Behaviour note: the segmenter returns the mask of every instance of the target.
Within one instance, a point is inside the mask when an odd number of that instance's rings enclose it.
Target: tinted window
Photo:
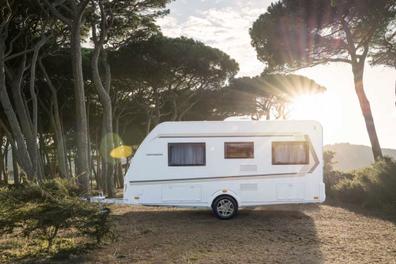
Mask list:
[[[204,166],[206,162],[205,159],[205,143],[168,143],[168,166]]]
[[[272,164],[276,165],[299,164],[309,164],[309,151],[307,142],[303,141],[286,141],[284,142],[272,142]]]
[[[224,145],[224,155],[226,159],[231,159],[236,158],[241,159],[246,158],[246,159],[250,158],[254,158],[254,143],[252,142],[225,142]]]

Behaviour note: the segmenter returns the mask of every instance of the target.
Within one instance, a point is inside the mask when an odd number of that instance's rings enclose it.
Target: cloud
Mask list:
[[[158,23],[161,27],[164,34],[171,37],[186,36],[201,41],[210,46],[220,49],[228,54],[238,62],[240,66],[239,76],[249,75],[250,76],[260,74],[265,66],[257,60],[255,50],[251,47],[250,42],[249,29],[260,14],[264,13],[270,1],[262,1],[254,0],[252,1],[234,1],[227,6],[221,5],[221,1],[217,1],[220,6],[219,8],[214,0],[209,6],[206,0],[206,4],[204,8],[196,10],[188,16],[180,17],[182,10],[190,10],[187,3],[179,2],[179,6],[171,6],[171,14],[159,20]],[[172,16],[172,7],[177,15]]]

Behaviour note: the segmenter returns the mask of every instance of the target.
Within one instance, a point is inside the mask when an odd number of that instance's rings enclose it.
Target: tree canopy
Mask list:
[[[202,92],[206,90],[214,90],[222,88],[238,72],[238,64],[225,53],[217,49],[207,46],[200,42],[183,37],[179,38],[169,38],[161,35],[157,35],[143,41],[129,43],[118,50],[111,60],[115,70],[115,78],[126,79],[132,81],[141,92],[145,94],[145,101],[141,102],[147,112],[153,113],[150,118],[155,125],[165,116],[171,120],[182,120],[185,115],[201,98]]]
[[[231,114],[241,114],[251,115],[258,119],[263,117],[267,119],[274,118],[286,118],[287,112],[287,104],[291,102],[296,97],[300,95],[312,94],[324,92],[327,89],[314,81],[304,76],[292,74],[268,74],[264,73],[260,76],[252,77],[244,77],[233,79],[228,87],[224,91],[223,103],[221,103],[222,110]]]
[[[250,31],[253,46],[256,50],[259,59],[268,65],[269,69],[279,70],[283,69],[290,70],[331,62],[342,62],[351,63],[364,61],[370,49],[375,46],[374,39],[379,39],[391,29],[390,24],[394,21],[396,10],[396,3],[392,0],[339,0],[335,1],[323,0],[284,0],[275,3],[270,6],[265,14],[261,15],[254,23]]]
[[[323,0],[282,0],[271,5],[266,12],[257,19],[250,30],[250,34],[253,46],[256,50],[258,59],[267,65],[267,72],[276,71],[291,71],[324,63],[337,62],[347,63],[351,65],[355,85],[355,89],[371,143],[374,157],[378,161],[382,156],[382,152],[377,135],[369,101],[364,90],[363,79],[364,69],[367,58],[373,63],[384,63],[389,64],[389,56],[392,52],[381,54],[382,48],[377,47],[387,45],[388,31],[394,29],[393,25],[396,11],[396,2],[392,0],[339,0],[335,1]]]

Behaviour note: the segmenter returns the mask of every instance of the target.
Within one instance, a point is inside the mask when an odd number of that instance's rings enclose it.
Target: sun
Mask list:
[[[290,106],[290,119],[303,119],[316,120],[324,124],[333,124],[338,121],[341,114],[342,116],[342,109],[337,107],[338,103],[337,98],[331,92],[330,94],[328,91],[320,94],[315,94],[303,95],[295,97]]]
[[[323,94],[314,94],[310,95],[301,95],[294,98],[290,106],[290,114],[293,118],[298,119],[310,119],[314,117],[318,116],[318,111],[321,112],[323,111],[323,100],[325,100]]]

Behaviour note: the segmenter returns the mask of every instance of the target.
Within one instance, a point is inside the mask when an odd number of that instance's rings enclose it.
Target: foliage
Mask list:
[[[385,208],[387,207],[396,209],[396,195],[395,191],[396,185],[396,162],[389,158],[384,158],[384,159],[375,163],[370,167],[354,172],[354,175],[352,179],[346,179],[339,182],[335,187],[335,195],[342,201],[349,201],[360,204],[365,207],[374,208]]]
[[[333,62],[347,63],[351,65],[356,93],[366,125],[372,148],[374,159],[378,160],[383,157],[372,114],[369,101],[364,90],[363,79],[365,63],[367,59],[373,60],[372,54],[376,51],[377,41],[391,29],[396,12],[396,2],[392,0],[341,0],[337,1],[321,0],[282,0],[271,5],[266,12],[257,19],[250,30],[252,44],[256,50],[258,59],[267,64],[267,71],[290,71],[302,68]]]
[[[395,7],[396,3],[392,0],[368,0],[360,1],[341,0],[332,5],[330,0],[283,0],[271,5],[266,12],[257,19],[250,30],[250,34],[259,59],[268,64],[270,69],[295,68],[305,67],[330,62],[347,62],[353,64],[364,60],[370,47],[374,45],[376,39],[380,38],[389,29],[388,26],[394,18],[396,11]]]
[[[238,70],[238,66],[236,62],[223,52],[217,49],[207,46],[201,42],[191,39],[183,37],[179,38],[169,38],[158,34],[146,40],[142,41],[129,42],[116,53],[112,61],[114,66],[119,74],[124,76],[131,77],[136,80],[142,80],[149,83],[153,86],[165,87],[175,81],[175,77],[184,89],[188,81],[192,82],[192,88],[199,87],[196,81],[202,81],[206,78],[209,85],[215,88],[219,86],[230,78],[234,76]]]
[[[394,191],[396,188],[396,162],[390,158],[385,158],[376,162],[371,166],[363,169],[354,171],[351,173],[345,173],[333,170],[331,166],[331,160],[334,153],[329,152],[325,152],[324,156],[325,164],[324,172],[326,188],[326,193],[329,198],[339,202],[356,204],[363,207],[381,209],[396,209],[396,192]]]
[[[11,233],[16,232],[31,239],[39,241],[46,241],[46,250],[49,251],[53,248],[54,241],[58,239],[60,235],[72,230],[77,232],[76,236],[81,235],[85,235],[92,238],[98,243],[105,237],[111,234],[109,217],[110,209],[104,209],[96,204],[89,203],[83,200],[79,196],[79,189],[75,184],[62,180],[57,179],[44,182],[40,185],[33,183],[25,183],[19,186],[12,186],[0,188],[0,233]]]
[[[373,45],[374,49],[370,53],[372,59],[369,63],[376,65],[386,65],[391,67],[396,68],[396,15],[395,13],[393,20],[388,27],[388,29],[380,34],[375,40]]]
[[[350,173],[346,173],[341,171],[334,170],[333,166],[334,164],[333,160],[335,153],[331,151],[326,151],[323,153],[324,167],[324,179],[326,195],[327,199],[329,199],[333,200],[337,198],[335,195],[334,190],[335,186],[341,181],[343,180],[352,179],[353,177],[354,176]]]
[[[258,119],[262,117],[269,119],[272,117],[279,118],[286,118],[286,105],[296,96],[304,94],[310,94],[323,92],[327,89],[314,81],[304,76],[292,74],[270,74],[264,73],[260,76],[252,77],[242,77],[231,80],[229,86],[225,89],[223,97],[224,102],[219,102],[220,111],[226,112],[232,115],[244,114],[254,116]]]
[[[116,98],[122,98],[129,107],[139,107],[134,113],[142,112],[146,114],[147,133],[151,128],[150,124],[155,125],[164,120],[182,120],[187,113],[203,98],[206,91],[218,90],[224,87],[228,82],[238,72],[238,64],[225,53],[195,40],[183,37],[179,38],[169,38],[159,34],[143,41],[130,42],[112,54],[110,62],[113,69],[113,79],[125,84],[122,88],[127,88],[128,90],[116,89],[117,93],[125,94],[128,96],[115,95]],[[130,104],[130,99],[135,99],[135,104]],[[114,103],[120,105],[123,101]]]

